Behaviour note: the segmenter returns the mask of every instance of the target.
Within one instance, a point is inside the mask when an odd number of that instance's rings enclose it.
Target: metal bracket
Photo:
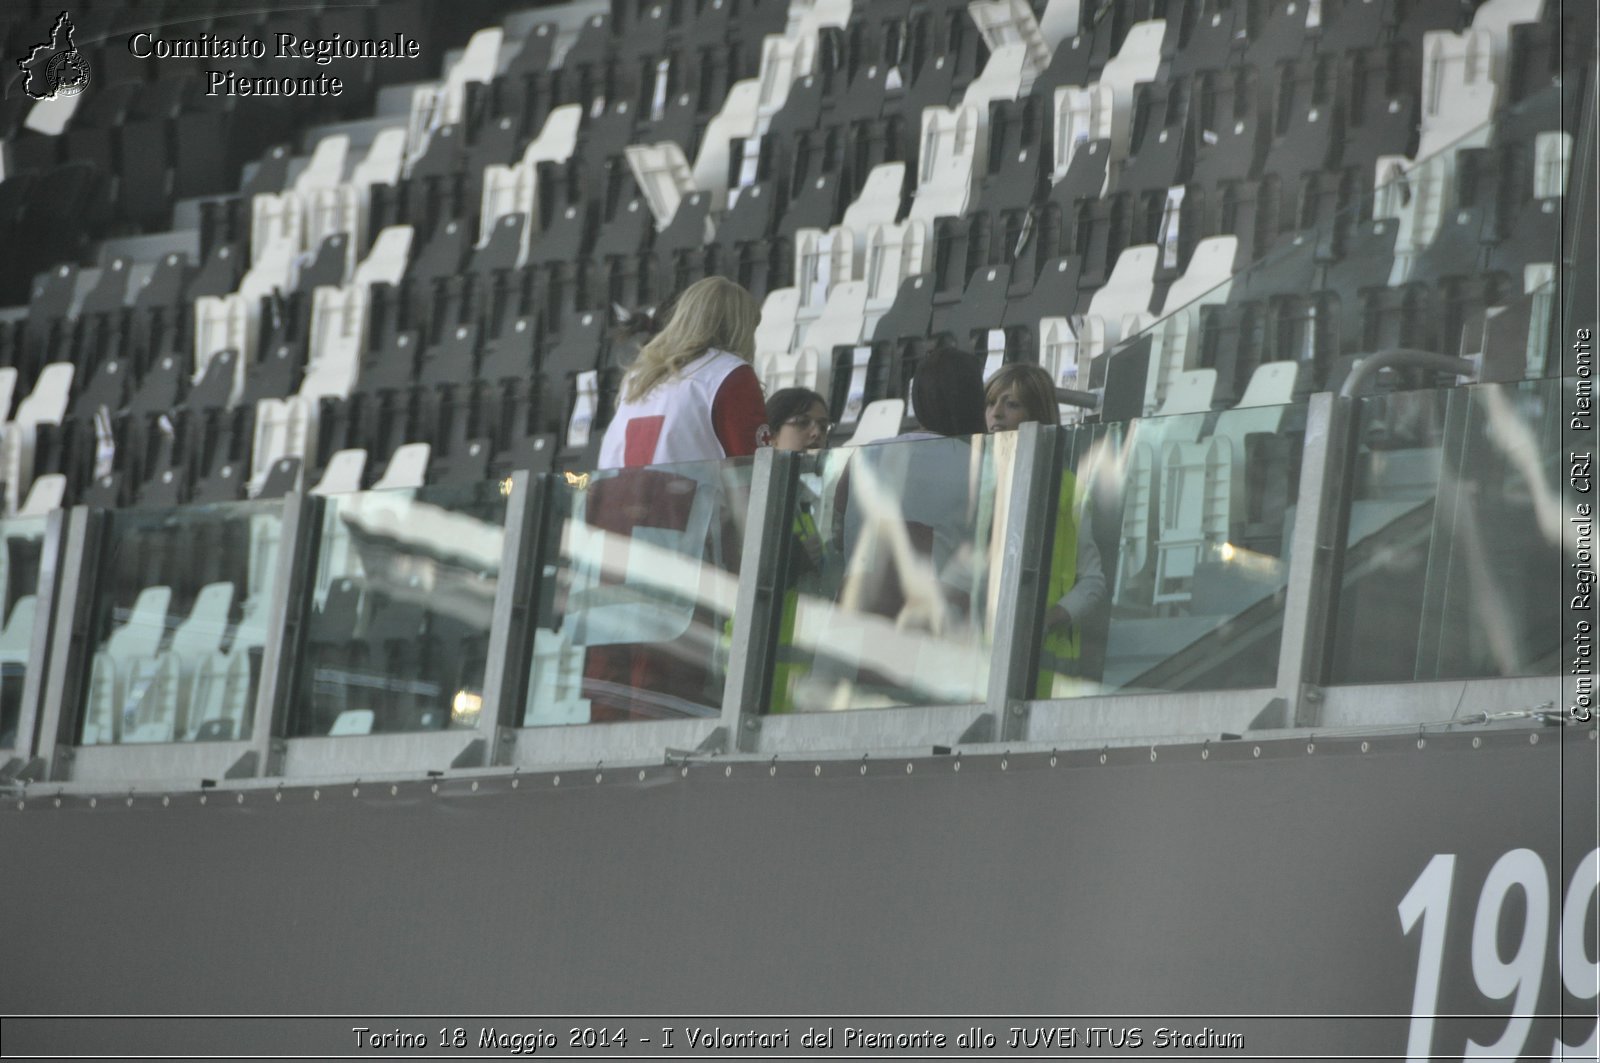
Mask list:
[[[228,779],[256,778],[259,761],[258,751],[250,750],[243,753],[226,771],[224,777]]]
[[[451,762],[451,769],[477,767],[484,766],[487,743],[482,737],[476,737],[471,740]]]
[[[728,732],[726,726],[718,725],[692,750],[685,750],[669,747],[664,750],[664,762],[669,764],[687,761],[695,758],[720,755],[728,751]]]
[[[42,780],[45,764],[43,759],[38,757],[12,757],[4,765],[0,765],[0,785],[38,781]]]
[[[1281,729],[1292,725],[1288,700],[1280,695],[1270,699],[1246,727],[1248,731]]]
[[[985,712],[977,716],[962,733],[955,743],[959,746],[990,743],[995,740],[996,732],[996,723],[993,713]]]

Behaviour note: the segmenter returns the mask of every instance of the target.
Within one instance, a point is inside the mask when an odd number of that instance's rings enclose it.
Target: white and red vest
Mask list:
[[[601,469],[723,459],[728,455],[713,426],[712,409],[718,391],[730,373],[749,364],[733,354],[713,348],[635,402],[621,401],[601,443],[598,465]]]

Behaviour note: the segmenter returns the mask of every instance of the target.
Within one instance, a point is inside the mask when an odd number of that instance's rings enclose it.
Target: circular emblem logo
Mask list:
[[[86,88],[90,80],[90,70],[81,53],[74,49],[57,55],[51,59],[46,69],[46,84],[50,94],[65,97],[77,96]]]
[[[764,424],[756,430],[756,445],[758,448],[771,446],[773,438],[773,433],[768,425]]]

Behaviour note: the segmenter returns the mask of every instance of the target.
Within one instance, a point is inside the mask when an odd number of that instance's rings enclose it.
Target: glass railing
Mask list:
[[[1299,364],[1298,393],[1339,388],[1355,358],[1392,349],[1424,350],[1468,359],[1475,379],[1492,381],[1542,377],[1562,372],[1549,353],[1559,288],[1563,209],[1571,160],[1571,137],[1560,128],[1561,86],[1543,89],[1414,163],[1396,156],[1383,169],[1374,188],[1344,202],[1332,186],[1296,190],[1329,202],[1282,194],[1282,201],[1223,203],[1224,227],[1238,232],[1235,260],[1254,260],[1235,274],[1224,242],[1197,249],[1189,268],[1196,276],[1175,281],[1156,319],[1101,323],[1122,334],[1107,366],[1104,419],[1115,422],[1162,410],[1185,371],[1215,370],[1214,407],[1240,401],[1260,366],[1284,360]],[[1276,223],[1280,236],[1268,247],[1251,249],[1262,212],[1297,209],[1304,225]],[[1454,381],[1436,370],[1409,370],[1413,387]],[[1226,277],[1213,285],[1203,277]]]
[[[1557,674],[1560,668],[1562,586],[1563,380],[1545,380],[1367,397],[1359,401],[1348,513],[1342,536],[1343,557],[1326,682],[1340,684]]]
[[[1036,696],[1058,698],[1098,694],[1220,690],[1274,686],[1277,670],[1306,412],[1303,404],[1271,404],[1200,414],[1151,417],[1120,425],[1063,429],[1058,442],[1059,490],[1052,518],[1044,623],[1038,634],[1041,665]]]
[[[80,745],[222,741],[248,737],[251,729],[283,523],[282,500],[115,511],[108,514],[88,622],[88,668],[81,688]]]
[[[547,526],[552,530],[543,556],[535,560],[543,574],[523,726],[713,717],[721,712],[753,462],[745,459],[561,475],[555,484]]]
[[[1175,286],[1174,310],[1122,342],[1107,361],[1105,422],[1045,433],[1051,496],[1033,499],[1048,526],[1035,699],[1281,688],[1297,679],[1333,684],[1549,674],[1555,668],[1558,532],[1552,529],[1560,407],[1550,335],[1560,259],[1544,219],[1563,194],[1565,155],[1558,145],[1508,153],[1504,167],[1542,166],[1533,185],[1514,194],[1475,192],[1503,138],[1545,136],[1548,101],[1542,93],[1277,245],[1268,257],[1206,292]],[[756,617],[774,650],[768,675],[734,699],[743,713],[788,714],[991,702],[1007,531],[1039,515],[1010,511],[1017,436],[891,442],[803,457],[797,501],[765,534],[784,538],[779,592]],[[521,727],[719,717],[730,700],[726,692],[754,463],[749,460],[555,476],[519,563],[537,574],[530,639],[519,614],[503,633],[527,692],[497,723]],[[509,511],[500,483],[328,496],[304,561],[306,601],[279,603],[296,624],[277,693],[288,714],[275,737],[345,736],[481,728],[491,636]],[[271,634],[267,619],[286,512],[279,501],[111,512],[93,568],[87,654],[62,703],[83,746],[248,738]],[[1344,528],[1335,602],[1313,601],[1332,631],[1318,675],[1278,675],[1292,566],[1315,562],[1293,555],[1310,389],[1337,386],[1353,357],[1398,347],[1468,358],[1481,378],[1542,380],[1373,396],[1356,404],[1356,449],[1340,469]],[[7,522],[0,666],[0,744],[17,728],[31,637],[26,610],[44,525]],[[517,418],[483,413],[459,431],[461,468],[487,469],[491,455],[581,450],[579,439],[545,440]],[[1455,379],[1424,367],[1410,383],[1425,386]]]
[[[1015,435],[964,438],[925,438],[834,450],[813,457],[802,474],[794,508],[783,523],[790,536],[773,679],[763,708],[771,713],[985,702],[987,696],[1002,536],[1009,516],[1009,484],[1016,452]]]
[[[38,589],[47,523],[46,517],[11,518],[0,523],[0,749],[16,749],[32,741],[32,736],[19,736],[23,691],[29,668],[36,622],[42,613]]]
[[[482,706],[488,643],[504,541],[509,485],[491,481],[462,485],[367,491],[327,497],[313,559],[315,576],[292,684],[288,731],[291,737],[360,735],[476,727]]]

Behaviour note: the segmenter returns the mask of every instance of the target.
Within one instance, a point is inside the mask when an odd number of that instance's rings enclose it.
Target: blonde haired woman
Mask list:
[[[587,486],[583,522],[612,536],[613,549],[640,537],[659,556],[665,542],[703,572],[736,570],[736,554],[723,556],[723,544],[739,541],[731,514],[742,513],[737,476],[714,462],[751,455],[771,438],[760,383],[751,365],[760,306],[744,288],[722,277],[708,277],[682,291],[664,328],[645,344],[622,380],[617,410],[602,440],[598,465],[606,473]],[[707,649],[727,619],[703,604],[681,613],[646,594],[637,630],[613,630],[587,648],[582,689],[593,722],[712,715],[720,708],[722,675],[711,666]],[[680,624],[683,630],[670,634],[662,625]],[[602,575],[602,582],[617,582],[618,573]]]
[[[755,332],[761,316],[759,304],[743,287],[727,279],[713,276],[697,282],[682,292],[665,327],[643,347],[623,379],[617,411],[603,438],[599,459],[600,468],[616,468],[748,456],[771,439],[761,387],[752,366]]]

